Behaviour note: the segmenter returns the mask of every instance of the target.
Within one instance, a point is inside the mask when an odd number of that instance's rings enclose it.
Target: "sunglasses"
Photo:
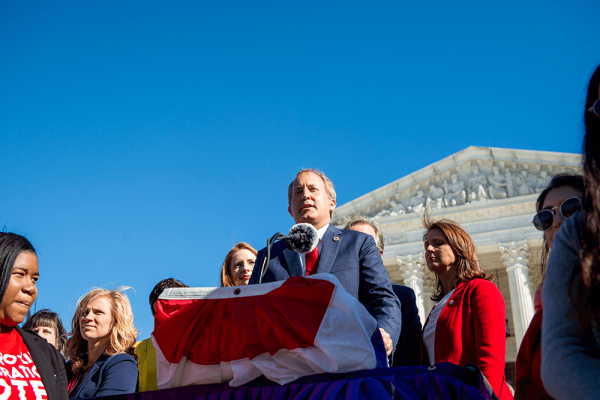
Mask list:
[[[594,114],[598,117],[600,117],[600,98],[593,103],[593,105],[588,110],[588,112],[592,112]]]
[[[559,208],[560,212],[565,219],[571,217],[575,213],[582,210],[582,200],[576,197],[572,197],[567,199],[559,206],[539,211],[534,217],[532,222],[537,229],[541,231],[544,231],[548,229],[553,225],[555,214],[555,209]]]

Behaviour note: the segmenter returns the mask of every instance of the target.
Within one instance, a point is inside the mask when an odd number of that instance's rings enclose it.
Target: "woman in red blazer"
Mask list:
[[[505,322],[505,303],[500,291],[486,276],[479,266],[476,248],[471,238],[459,224],[448,220],[432,221],[426,216],[423,222],[427,231],[424,237],[425,254],[427,266],[437,276],[437,292],[432,298],[437,303],[432,310],[424,326],[421,343],[422,363],[427,365],[442,362],[448,362],[459,365],[472,363],[477,365],[489,382],[495,394],[502,400],[513,399],[505,378],[506,329]]]

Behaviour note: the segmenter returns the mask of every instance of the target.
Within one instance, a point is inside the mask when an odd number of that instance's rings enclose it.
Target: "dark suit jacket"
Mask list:
[[[393,366],[409,366],[420,365],[420,351],[421,323],[416,302],[416,297],[413,289],[396,283],[392,283],[392,289],[400,301],[401,305],[402,327],[400,337],[393,356]]]
[[[383,328],[390,336],[395,346],[398,342],[402,323],[401,318],[399,301],[392,291],[389,275],[383,264],[382,259],[371,236],[363,233],[350,230],[341,230],[330,225],[323,237],[319,255],[317,273],[330,273],[336,276],[346,290],[370,310],[371,315],[378,321],[379,327]],[[292,276],[306,276],[298,253],[287,248],[285,242],[281,241],[275,243],[271,250],[268,267],[262,283],[284,280]],[[249,284],[257,283],[259,271],[266,253],[266,249],[262,249],[257,256],[255,267]]]
[[[70,398],[77,399],[133,393],[136,391],[138,375],[137,363],[131,355],[122,353],[110,357],[105,352],[94,364]],[[71,371],[69,379],[73,378]],[[68,364],[68,370],[70,370],[70,364]]]
[[[48,343],[45,339],[32,332],[26,331],[16,326],[18,332],[22,338],[29,351],[36,368],[40,376],[49,400],[68,400],[67,383],[67,379],[64,366],[64,360],[56,348]]]

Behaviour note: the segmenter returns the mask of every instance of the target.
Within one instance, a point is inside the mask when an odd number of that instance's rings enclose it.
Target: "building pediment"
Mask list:
[[[582,158],[580,154],[533,151],[482,147],[471,147],[448,157],[339,207],[335,211],[332,223],[337,226],[342,226],[353,214],[360,214],[378,220],[382,223],[390,223],[397,219],[405,220],[409,213],[421,214],[428,205],[432,211],[446,209],[444,213],[468,212],[471,207],[479,208],[486,203],[486,209],[496,202],[505,203],[520,197],[529,198],[543,190],[548,184],[553,176],[560,173],[581,173]]]

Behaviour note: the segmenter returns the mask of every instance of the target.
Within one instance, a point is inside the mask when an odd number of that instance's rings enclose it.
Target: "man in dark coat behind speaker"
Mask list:
[[[401,333],[393,355],[392,366],[408,366],[420,364],[420,337],[422,328],[417,306],[415,293],[412,288],[392,282],[392,288],[401,303],[402,327]],[[345,227],[347,229],[365,233],[372,236],[375,240],[377,249],[382,257],[384,249],[384,234],[379,224],[362,216],[358,215],[351,218]]]

